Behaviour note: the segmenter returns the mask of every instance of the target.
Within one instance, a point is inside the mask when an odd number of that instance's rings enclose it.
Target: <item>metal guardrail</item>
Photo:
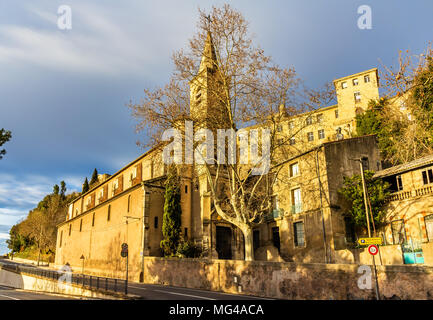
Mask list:
[[[76,274],[70,273],[70,279],[71,283],[80,286],[80,284],[83,288],[101,290],[109,292],[120,293],[127,294],[127,280],[123,279],[110,278],[81,274]],[[58,281],[61,277],[67,273],[64,271],[51,270],[41,269],[36,267],[24,266],[12,263],[8,263],[0,262],[0,268],[6,270],[18,273],[23,273],[38,276],[44,278]]]

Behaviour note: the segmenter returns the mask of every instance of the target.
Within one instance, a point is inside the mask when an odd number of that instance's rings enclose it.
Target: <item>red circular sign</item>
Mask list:
[[[378,253],[378,247],[375,245],[370,245],[368,248],[368,252],[372,255],[374,256],[375,255]]]

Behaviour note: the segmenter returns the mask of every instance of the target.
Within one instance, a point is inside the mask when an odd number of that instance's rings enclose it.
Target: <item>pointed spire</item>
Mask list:
[[[213,69],[217,64],[217,59],[213,42],[212,36],[210,31],[208,31],[207,36],[205,43],[203,54],[200,66],[200,70],[202,70],[206,67]]]

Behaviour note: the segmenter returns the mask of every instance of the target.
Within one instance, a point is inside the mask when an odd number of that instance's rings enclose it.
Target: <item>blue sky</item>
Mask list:
[[[65,180],[69,190],[79,190],[85,176],[89,177],[94,167],[101,173],[113,173],[143,152],[134,143],[142,137],[134,133],[134,123],[125,105],[131,99],[140,99],[143,89],[165,84],[173,68],[170,58],[173,52],[186,46],[196,27],[198,6],[207,9],[213,5],[222,5],[224,1],[93,1],[21,1],[5,0],[0,3],[0,126],[12,131],[13,139],[5,145],[8,153],[0,163],[0,225],[11,225],[23,217],[58,181]],[[256,36],[255,41],[281,66],[294,66],[301,78],[311,87],[318,87],[331,80],[380,65],[379,59],[387,65],[395,63],[399,49],[409,49],[419,53],[433,38],[433,2],[429,0],[412,2],[392,0],[370,1],[329,0],[265,1],[238,0],[229,3],[241,11],[250,23],[250,29]],[[72,30],[58,30],[57,25],[57,9],[62,4],[70,5],[72,12]],[[373,29],[360,31],[357,26],[359,5],[369,5],[372,9]]]

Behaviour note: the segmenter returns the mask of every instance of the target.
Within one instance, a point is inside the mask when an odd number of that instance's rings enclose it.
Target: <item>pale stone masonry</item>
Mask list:
[[[288,144],[289,154],[284,160],[283,177],[274,190],[274,210],[269,213],[265,223],[254,230],[255,259],[265,260],[307,262],[331,262],[342,261],[341,254],[353,239],[348,239],[348,231],[343,216],[347,208],[338,192],[344,177],[359,173],[359,164],[350,159],[364,157],[371,170],[382,170],[380,157],[374,136],[354,137],[356,126],[355,116],[367,108],[368,100],[379,100],[377,68],[334,80],[338,104],[291,117],[285,116],[277,131],[282,137],[291,138]],[[156,146],[111,176],[105,176],[100,183],[70,203],[65,221],[58,226],[55,264],[60,265],[68,263],[76,270],[97,270],[115,274],[124,269],[125,259],[120,257],[121,243],[129,244],[129,266],[132,278],[143,273],[143,256],[162,256],[161,249],[164,195],[164,184],[167,168],[162,162],[162,149]],[[200,176],[192,166],[181,172],[182,237],[192,241],[203,249],[205,257],[224,259],[244,259],[243,236],[239,229],[212,212],[212,202],[205,177]],[[214,56],[212,40],[209,34],[199,72],[200,77],[191,82],[191,112],[212,113],[218,111],[211,107],[212,98],[200,86],[201,81],[208,83],[217,83],[215,72],[210,72],[209,67],[216,61],[208,61]],[[280,112],[286,112],[283,105]],[[353,258],[348,260],[343,262],[353,262]]]

